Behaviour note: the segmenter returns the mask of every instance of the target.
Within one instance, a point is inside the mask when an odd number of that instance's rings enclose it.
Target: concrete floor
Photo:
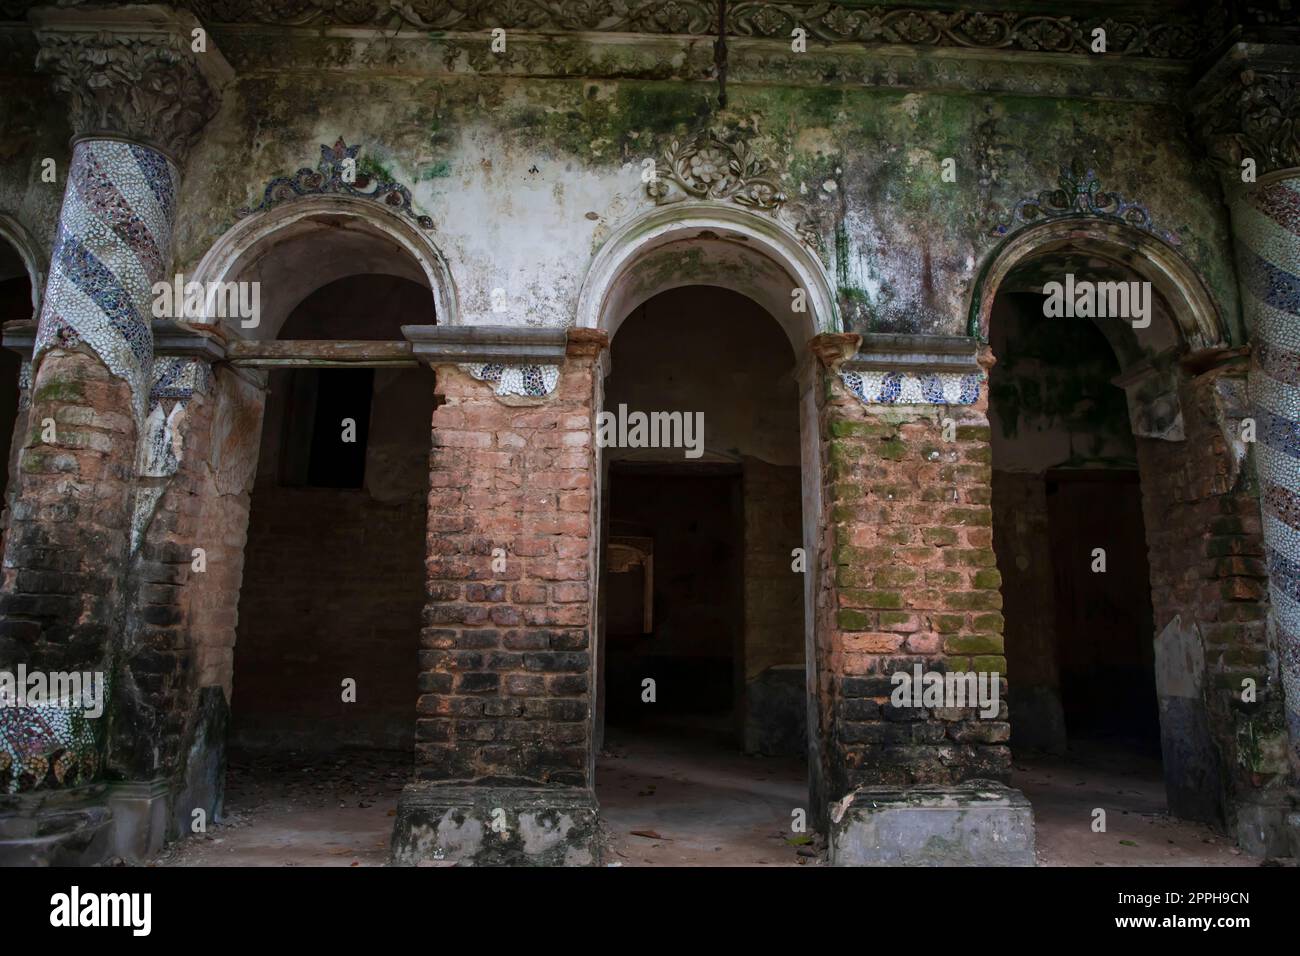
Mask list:
[[[719,745],[708,734],[634,734],[611,731],[597,766],[597,792],[609,841],[608,864],[623,866],[703,865],[724,866],[820,866],[820,842],[806,842],[791,830],[791,810],[807,807],[806,771],[800,760],[748,757]],[[371,752],[317,757],[287,755],[231,759],[225,821],[211,826],[207,835],[171,846],[153,866],[384,866],[398,794],[409,773],[410,754]],[[1165,814],[1159,762],[1111,750],[1080,747],[1065,757],[1017,758],[1012,784],[1027,794],[1034,808],[1040,866],[1258,865],[1260,861],[1238,852],[1227,839],[1200,825],[1172,820]],[[1091,832],[1092,810],[1107,809],[1107,833]]]
[[[1261,862],[1238,851],[1231,840],[1202,825],[1174,819],[1167,814],[1160,758],[1147,756],[1117,743],[1073,742],[1066,756],[1017,755],[1011,784],[1022,791],[1033,806],[1039,866],[1254,866]],[[1093,812],[1097,807],[1106,810],[1106,832],[1092,832]]]
[[[225,814],[221,823],[209,826],[208,833],[170,846],[155,864],[161,866],[385,866],[398,794],[409,778],[412,758],[409,752],[375,751],[328,755],[275,754],[254,757],[234,754],[229,758]]]
[[[793,866],[819,863],[811,833],[796,833],[791,830],[794,809],[808,810],[807,765],[800,759],[750,757],[716,742],[713,735],[676,733],[655,735],[621,733],[611,730],[597,765],[597,794],[610,843],[610,862],[628,866]]]

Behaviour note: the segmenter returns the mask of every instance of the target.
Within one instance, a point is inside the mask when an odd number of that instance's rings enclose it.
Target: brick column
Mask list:
[[[824,506],[829,548],[822,580],[820,640],[824,663],[824,730],[830,781],[832,862],[855,865],[949,863],[1033,864],[1032,818],[1023,796],[1003,786],[1011,773],[1000,582],[992,546],[991,467],[985,376],[991,357],[965,338],[870,335],[852,357],[826,356],[821,412],[824,444]],[[978,707],[894,706],[895,673],[915,674],[918,666],[923,673],[975,672],[998,690],[997,713],[982,717]],[[931,860],[932,845],[945,848]]]
[[[19,456],[12,526],[5,542],[3,593],[0,597],[0,667],[23,662],[29,670],[110,672],[124,617],[124,583],[146,423],[153,368],[151,323],[152,285],[167,276],[181,158],[217,105],[210,77],[221,76],[219,53],[190,54],[193,17],[156,7],[39,9],[31,13],[41,47],[37,65],[54,72],[54,87],[69,98],[76,136],[35,343],[28,431]],[[0,774],[10,791],[64,786],[94,778],[103,758],[103,724],[51,719],[10,748]],[[23,710],[8,709],[9,719],[23,719]]]
[[[1293,48],[1252,41],[1267,39],[1248,30],[1204,76],[1193,93],[1200,136],[1222,173],[1231,213],[1243,315],[1253,348],[1248,390],[1256,431],[1254,458],[1258,476],[1271,610],[1289,741],[1291,808],[1277,800],[1271,808],[1255,810],[1253,823],[1270,852],[1278,853],[1289,840],[1291,853],[1300,855],[1300,812],[1294,809],[1300,786],[1300,371],[1300,181],[1300,145],[1294,133],[1295,104],[1300,97],[1300,59]]]
[[[592,720],[596,665],[592,641],[597,517],[594,424],[604,332],[583,330],[448,329],[406,328],[418,354],[435,367],[440,403],[433,416],[428,523],[428,599],[421,639],[415,777],[402,799],[394,836],[394,861],[408,864],[431,858],[493,863],[591,862],[594,831]],[[453,364],[449,357],[489,360]]]

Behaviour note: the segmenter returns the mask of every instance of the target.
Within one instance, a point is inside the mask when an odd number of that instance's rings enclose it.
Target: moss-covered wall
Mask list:
[[[430,76],[287,71],[242,73],[225,91],[222,107],[188,160],[178,221],[176,266],[187,273],[236,218],[237,208],[257,203],[268,180],[319,163],[321,143],[361,143],[361,166],[410,186],[416,207],[436,221],[432,235],[449,262],[464,323],[571,324],[580,285],[595,249],[620,225],[653,205],[641,180],[642,161],[712,125],[744,138],[777,173],[794,208],[816,220],[818,254],[840,295],[844,322],[853,330],[964,333],[973,282],[998,241],[988,231],[1021,198],[1054,186],[1061,166],[1076,159],[1095,169],[1103,187],[1144,204],[1161,229],[1172,232],[1235,328],[1238,312],[1227,225],[1218,185],[1196,159],[1175,106],[1084,99],[904,91],[894,89],[731,84],[727,110],[717,108],[715,83],[678,81],[531,78],[466,74]],[[40,185],[38,154],[66,155],[67,130],[58,124],[65,107],[33,78],[33,96],[5,97],[0,210],[17,213],[39,237],[52,241],[60,190]],[[941,181],[941,163],[955,159],[956,182]],[[492,289],[504,290],[504,308],[492,309]]]

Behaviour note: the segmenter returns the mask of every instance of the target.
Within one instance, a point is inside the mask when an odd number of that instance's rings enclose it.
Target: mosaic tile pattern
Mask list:
[[[194,393],[205,389],[210,375],[210,370],[206,362],[178,357],[167,357],[156,360],[152,372],[153,382],[149,396],[149,411],[146,421],[142,451],[141,475],[151,477],[167,477],[176,473],[181,457],[181,439],[180,424],[184,418],[188,404]]]
[[[99,749],[92,721],[70,700],[66,706],[44,705],[0,706],[0,790],[9,793],[76,784],[94,779],[99,768]]]
[[[1300,178],[1293,178],[1256,189],[1245,199],[1237,217],[1239,258],[1246,292],[1243,305],[1255,346],[1248,387],[1257,424],[1257,466],[1260,480],[1272,606],[1279,629],[1279,650],[1287,717],[1294,733],[1300,730]]]
[[[558,381],[560,367],[552,365],[503,365],[495,362],[461,365],[474,379],[494,383],[496,394],[541,397],[553,391]]]
[[[889,371],[841,371],[841,378],[847,387],[865,404],[922,404],[971,405],[978,400],[983,379],[983,372],[958,373],[954,372],[924,373]]]
[[[35,344],[34,362],[50,347],[83,342],[91,347],[113,373],[130,383],[140,422],[146,414],[152,362],[151,304],[153,284],[163,279],[170,253],[178,172],[162,154],[147,147],[110,140],[83,140],[74,147]]]
[[[211,370],[207,363],[196,359],[169,356],[157,359],[153,364],[148,414],[141,444],[140,476],[148,478],[169,478],[178,471],[183,452],[183,427],[190,401],[196,392],[206,391],[211,378]],[[137,550],[165,489],[165,484],[142,484],[137,490],[133,507],[131,531],[131,553]]]
[[[20,367],[18,384],[19,390],[19,410],[25,410],[30,407],[31,399],[32,371],[32,362],[28,359],[24,359]]]

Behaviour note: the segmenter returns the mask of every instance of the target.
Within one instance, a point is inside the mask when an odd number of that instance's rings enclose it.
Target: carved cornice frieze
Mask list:
[[[1213,95],[1195,111],[1197,131],[1213,162],[1227,175],[1234,178],[1241,174],[1243,160],[1254,159],[1256,178],[1284,169],[1300,168],[1300,55],[1296,56],[1292,69],[1243,69],[1236,73]]]
[[[39,45],[37,68],[52,74],[54,89],[68,97],[73,128],[79,137],[105,136],[122,137],[160,149],[180,161],[218,108],[220,91],[232,72],[208,37],[196,38],[193,31],[200,27],[193,15],[154,5],[82,11],[48,8],[33,10],[30,15]],[[205,48],[195,51],[196,42]]]
[[[1220,36],[1230,21],[1225,15],[1205,23],[1176,13],[1131,12],[1116,4],[1089,14],[1064,3],[1043,2],[1041,10],[1020,9],[996,11],[936,9],[920,3],[901,5],[860,2],[829,3],[804,1],[732,0],[727,9],[728,33],[733,36],[789,41],[793,31],[800,28],[811,43],[921,46],[1091,54],[1094,29],[1105,29],[1108,51],[1127,56],[1185,59],[1202,53],[1206,43]],[[717,0],[179,0],[176,5],[190,9],[206,23],[328,27],[375,27],[393,30],[408,27],[426,31],[475,32],[500,27],[509,30],[551,33],[631,33],[711,37],[719,20]],[[0,0],[0,9],[10,16],[24,5],[22,0]]]

